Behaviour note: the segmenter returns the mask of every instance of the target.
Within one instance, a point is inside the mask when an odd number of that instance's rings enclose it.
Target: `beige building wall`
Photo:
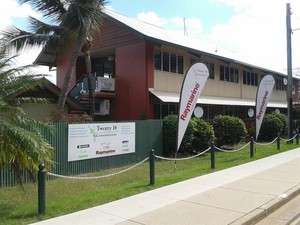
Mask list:
[[[201,62],[208,62],[214,64],[214,79],[208,79],[204,87],[202,94],[204,96],[210,96],[235,98],[248,99],[255,100],[258,86],[246,85],[243,84],[243,72],[244,68],[238,64],[234,64],[230,63],[229,66],[234,68],[238,69],[239,73],[239,83],[228,82],[220,80],[220,65],[228,66],[229,65],[225,63],[210,57],[202,56],[198,57],[189,53],[185,51],[163,46],[161,48],[157,48],[158,50],[176,54],[184,57],[184,74],[171,73],[169,72],[154,70],[154,89],[158,91],[171,92],[180,93],[181,87],[183,81],[184,75],[190,66],[190,61],[192,58],[197,60]],[[271,101],[282,102],[286,102],[286,91],[278,90],[274,87],[271,98]],[[262,75],[267,75],[264,73],[256,69],[252,71],[258,74],[258,85]]]
[[[49,115],[57,110],[57,104],[55,103],[40,104],[38,103],[22,103],[20,106],[24,111],[27,117],[33,119],[40,121],[47,121],[50,119]],[[68,111],[68,109],[66,105],[65,107],[65,113],[69,112]]]

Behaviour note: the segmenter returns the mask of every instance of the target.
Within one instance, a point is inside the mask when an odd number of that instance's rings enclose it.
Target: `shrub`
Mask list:
[[[242,140],[244,139],[247,134],[247,132],[245,124],[242,120],[236,117],[220,115],[216,116],[213,120],[213,126],[216,138],[216,142],[215,145],[220,147],[224,145],[233,145],[238,143]]]
[[[181,144],[179,151],[180,154],[192,154],[196,151],[198,152],[206,149],[214,138],[214,134],[212,126],[208,123],[200,119],[196,118],[192,118],[188,125]],[[163,123],[163,154],[167,156],[174,155],[176,150],[177,136],[177,131],[178,115],[169,115],[164,118]]]
[[[264,141],[268,141],[272,140],[277,137],[278,133],[281,133],[283,127],[283,123],[278,117],[273,114],[266,114],[264,117],[260,130],[260,132],[258,138],[259,140]]]
[[[163,151],[164,155],[171,155],[171,153],[174,153],[176,146],[177,128],[177,123],[178,117],[175,115],[168,115],[170,116],[166,116],[163,121]]]
[[[254,139],[256,130],[255,123],[255,122],[252,123],[248,124],[248,126],[246,125],[247,133],[247,137],[249,140],[252,136]]]
[[[163,123],[163,154],[167,156],[175,154],[177,141],[177,132],[178,116],[176,115],[169,115],[164,118]],[[180,148],[180,152],[184,152],[187,151],[192,148],[193,134],[193,124],[189,123],[182,141]]]
[[[282,131],[279,133],[282,135],[287,135],[288,133],[288,119],[286,115],[280,113],[274,112],[272,112],[272,116],[273,115],[279,119],[280,119],[283,124]]]
[[[198,151],[196,152],[202,151],[207,149],[214,140],[215,139],[214,132],[212,125],[202,119],[197,118],[193,118],[192,117],[191,122],[193,125],[194,130],[193,145],[193,150]]]
[[[299,130],[300,126],[300,119],[296,119],[295,121],[294,119],[294,127]]]

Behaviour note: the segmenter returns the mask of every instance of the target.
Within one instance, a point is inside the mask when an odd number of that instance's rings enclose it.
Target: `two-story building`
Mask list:
[[[95,118],[99,120],[134,120],[143,118],[158,119],[170,114],[177,114],[180,91],[184,76],[191,64],[197,61],[206,63],[211,73],[197,104],[204,109],[203,119],[210,119],[219,114],[237,116],[245,120],[250,120],[248,113],[249,109],[254,109],[257,88],[261,79],[264,75],[271,74],[275,78],[276,82],[268,107],[269,111],[278,110],[283,113],[287,113],[286,87],[283,82],[286,74],[263,65],[254,64],[238,58],[235,54],[212,47],[183,35],[175,34],[162,28],[134,19],[110,10],[106,10],[103,25],[95,34],[90,51],[92,59],[95,87]],[[51,55],[49,49],[44,49],[36,60],[37,64],[53,66],[57,67],[57,86],[62,87],[69,56],[67,52]],[[83,57],[79,56],[73,81],[74,88],[69,93],[82,103],[86,103],[87,93],[87,86],[85,65]],[[298,79],[293,79],[293,95],[294,103],[298,102]]]

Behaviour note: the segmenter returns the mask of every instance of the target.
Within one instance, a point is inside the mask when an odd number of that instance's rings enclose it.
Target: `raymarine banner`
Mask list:
[[[261,81],[257,91],[256,102],[256,140],[257,140],[261,126],[268,103],[271,96],[272,91],[275,83],[273,76],[269,75],[265,75]]]
[[[208,69],[206,65],[202,63],[194,63],[189,69],[186,74],[182,85],[179,104],[178,128],[177,135],[177,147],[176,151],[178,151],[182,141],[185,132],[192,114],[198,99],[202,91],[207,79],[209,75]]]

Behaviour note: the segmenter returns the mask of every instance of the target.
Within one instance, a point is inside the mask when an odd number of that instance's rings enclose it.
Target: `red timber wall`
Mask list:
[[[140,118],[140,114],[146,114],[148,118],[153,118],[153,111],[149,99],[148,87],[153,87],[153,66],[151,66],[152,72],[148,65],[152,65],[152,61],[153,55],[146,49],[154,49],[144,41],[140,41],[140,42],[116,48],[116,97],[113,104],[114,113],[113,114],[114,119],[119,120],[135,120]]]
[[[90,52],[92,57],[100,52],[105,52],[114,50],[115,58],[115,68],[116,96],[112,101],[112,120],[135,120],[140,118],[140,114],[142,113],[146,114],[149,119],[153,118],[153,110],[149,100],[149,93],[148,88],[153,88],[154,82],[153,52],[154,48],[152,44],[147,42],[140,36],[132,32],[123,25],[118,25],[105,19],[100,31],[95,33]],[[63,81],[71,51],[68,51],[69,54],[61,54],[57,62],[57,86],[62,87]],[[76,83],[75,77],[78,79],[85,73],[85,65],[83,59],[78,58],[74,79],[72,81],[70,88],[72,88]]]

